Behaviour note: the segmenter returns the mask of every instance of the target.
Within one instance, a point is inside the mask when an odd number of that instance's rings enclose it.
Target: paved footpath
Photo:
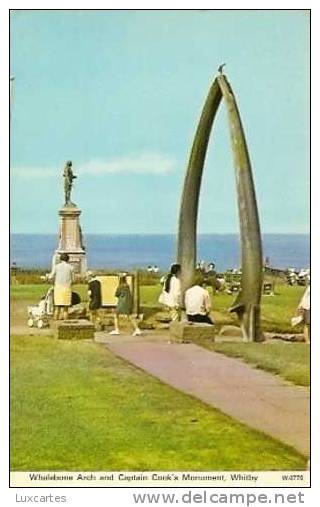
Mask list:
[[[272,374],[254,368],[241,361],[202,348],[194,344],[168,344],[168,333],[151,333],[142,337],[123,336],[112,336],[102,332],[96,334],[96,341],[105,343],[114,354],[125,359],[166,383],[205,402],[249,426],[259,430],[295,448],[303,454],[308,456],[310,447],[309,434],[309,392],[306,388],[293,385]]]

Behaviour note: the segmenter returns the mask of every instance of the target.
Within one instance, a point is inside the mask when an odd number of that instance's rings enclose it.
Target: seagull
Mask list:
[[[224,63],[220,65],[218,69],[218,71],[222,76],[223,72],[223,67],[227,64],[225,63]]]

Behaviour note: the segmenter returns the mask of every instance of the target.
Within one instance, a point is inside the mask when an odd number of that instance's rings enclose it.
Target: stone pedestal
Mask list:
[[[170,333],[171,341],[179,343],[186,343],[193,342],[195,343],[199,340],[203,339],[213,341],[215,340],[215,326],[211,325],[199,323],[195,323],[181,322],[173,321],[170,325]]]
[[[59,239],[59,244],[57,249],[55,252],[52,262],[54,264],[59,261],[60,254],[65,253],[69,254],[69,263],[74,266],[75,273],[82,275],[84,275],[87,269],[86,254],[83,242],[81,227],[79,221],[81,211],[77,206],[71,207],[71,206],[60,209],[59,214],[60,218]]]
[[[82,319],[76,319],[72,320],[67,320],[58,322],[55,330],[55,336],[57,339],[78,340],[85,339],[90,340],[94,340],[94,325],[90,322],[86,320]]]

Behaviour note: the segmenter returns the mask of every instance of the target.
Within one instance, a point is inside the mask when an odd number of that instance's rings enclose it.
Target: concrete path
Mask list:
[[[188,394],[192,395],[249,426],[259,430],[295,448],[304,455],[308,455],[310,446],[309,435],[309,391],[305,388],[293,385],[272,374],[256,369],[239,360],[206,350],[194,344],[168,344],[168,333],[152,333],[143,337],[121,336],[113,336],[103,333],[96,333],[96,341],[103,342],[114,354],[125,359],[166,383]]]

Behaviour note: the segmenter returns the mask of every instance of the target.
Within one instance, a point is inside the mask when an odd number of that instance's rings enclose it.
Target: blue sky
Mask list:
[[[227,62],[225,70],[236,95],[247,138],[255,180],[262,232],[309,232],[309,17],[306,11],[40,11],[13,11],[11,17],[11,74],[15,75],[11,130],[11,232],[55,233],[58,228],[58,210],[63,202],[62,172],[65,160],[72,159],[77,177],[72,198],[83,211],[81,221],[84,233],[176,233],[180,198],[185,170],[195,130],[206,95],[220,63]],[[237,233],[238,225],[234,175],[225,107],[222,102],[210,141],[200,198],[199,232]]]

